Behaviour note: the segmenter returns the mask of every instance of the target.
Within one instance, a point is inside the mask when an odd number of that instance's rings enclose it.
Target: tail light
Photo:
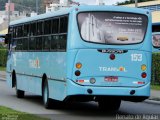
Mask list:
[[[141,75],[142,78],[146,78],[147,76],[147,75],[144,71]]]
[[[75,70],[75,75],[78,76],[80,76],[81,73],[78,69],[76,72]]]

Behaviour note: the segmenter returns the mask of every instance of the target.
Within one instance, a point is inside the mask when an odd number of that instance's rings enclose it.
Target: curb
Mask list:
[[[153,100],[149,99],[148,99],[144,101],[145,103],[152,104],[156,104],[160,105],[160,101]]]

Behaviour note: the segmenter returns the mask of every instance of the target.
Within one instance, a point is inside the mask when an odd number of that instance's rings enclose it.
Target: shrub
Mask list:
[[[6,66],[7,56],[7,50],[5,49],[0,49],[0,66],[5,67]]]
[[[160,84],[160,53],[153,53],[152,56],[152,81],[151,79],[152,84]]]

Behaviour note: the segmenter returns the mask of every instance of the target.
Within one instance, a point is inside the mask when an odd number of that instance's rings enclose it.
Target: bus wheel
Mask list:
[[[101,110],[112,111],[116,111],[120,108],[121,100],[117,98],[112,97],[114,98],[107,97],[103,97],[99,99],[98,102],[99,107]]]
[[[45,108],[47,109],[51,108],[52,104],[51,106],[51,99],[49,97],[49,91],[48,84],[47,80],[45,80],[42,91],[43,101]]]
[[[23,90],[19,90],[17,87],[17,81],[15,84],[16,88],[15,86],[16,92],[17,99],[18,98],[24,98],[24,96],[25,92]]]

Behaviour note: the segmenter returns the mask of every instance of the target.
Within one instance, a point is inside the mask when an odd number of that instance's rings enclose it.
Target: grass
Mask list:
[[[151,89],[156,90],[160,90],[160,85],[151,85]]]
[[[0,120],[49,120],[49,119],[36,116],[37,115],[33,115],[26,113],[17,111],[6,107],[0,106]]]
[[[6,71],[6,67],[4,67],[0,66],[0,71]]]

